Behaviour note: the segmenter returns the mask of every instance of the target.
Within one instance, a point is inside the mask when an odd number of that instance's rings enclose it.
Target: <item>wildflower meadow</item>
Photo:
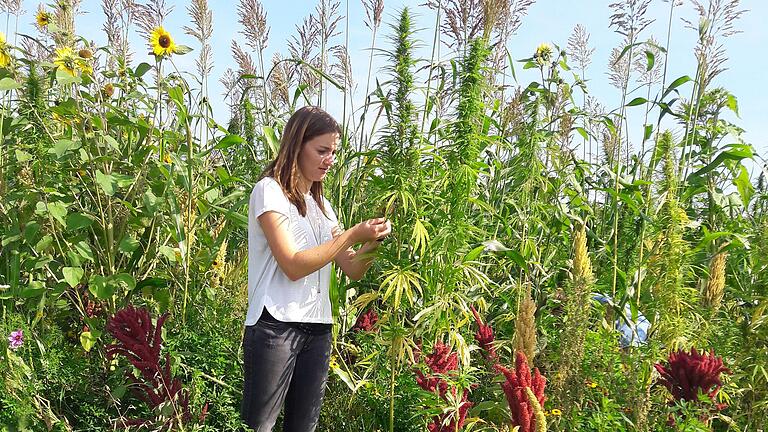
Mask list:
[[[368,218],[387,217],[394,227],[364,278],[352,281],[336,270],[330,279],[334,320],[331,365],[318,430],[331,432],[764,431],[768,423],[768,165],[740,125],[739,95],[728,90],[725,70],[751,66],[730,63],[724,43],[738,37],[748,9],[737,0],[619,0],[599,6],[611,16],[603,25],[620,41],[614,48],[591,38],[589,28],[577,24],[566,40],[550,40],[546,28],[522,26],[531,9],[557,7],[553,0],[427,0],[391,7],[386,0],[315,0],[289,3],[301,20],[287,40],[274,39],[265,1],[237,0],[235,16],[217,16],[207,0],[176,1],[174,9],[163,0],[53,0],[48,3],[1,0],[6,24],[0,38],[0,431],[241,431],[243,330],[247,301],[248,197],[263,169],[276,155],[286,120],[300,106],[316,105],[332,113],[344,130],[335,164],[324,183],[326,196],[346,228]],[[509,46],[524,31],[540,40],[522,52]],[[222,76],[212,77],[214,53],[230,53]],[[95,43],[80,35],[83,26],[103,28],[103,42]],[[619,103],[603,101],[591,88],[607,83]],[[350,37],[370,41],[363,52],[350,52]],[[214,39],[214,25],[232,30],[226,43]],[[693,67],[681,74],[671,67],[684,57]],[[686,31],[685,47],[672,38],[673,28]],[[607,64],[592,64],[596,51],[611,55]],[[19,22],[31,18],[34,31],[19,31]],[[185,17],[178,27],[169,15]],[[349,15],[352,2],[362,13]]]

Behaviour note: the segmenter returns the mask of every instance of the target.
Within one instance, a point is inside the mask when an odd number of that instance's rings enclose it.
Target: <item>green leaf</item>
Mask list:
[[[88,286],[89,290],[92,294],[98,298],[103,300],[110,299],[114,294],[115,285],[107,283],[107,279],[103,276],[99,275],[94,275],[90,278]]]
[[[80,148],[81,146],[80,142],[78,142],[66,139],[60,139],[55,142],[52,148],[48,150],[48,154],[55,154],[59,158],[69,152]]]
[[[647,125],[644,125],[644,136],[643,141],[647,141],[651,136],[653,131],[653,125],[649,124],[645,124]]]
[[[645,98],[641,97],[636,97],[628,103],[627,104],[626,106],[635,106],[644,104],[648,102],[649,101]]]
[[[646,71],[650,71],[653,67],[655,63],[655,56],[653,52],[649,50],[645,51],[647,63],[646,67]]]
[[[84,215],[79,213],[72,213],[67,216],[66,221],[66,227],[68,231],[72,231],[90,226],[93,222],[93,219],[89,216]]]
[[[84,274],[84,270],[80,267],[63,267],[62,270],[65,281],[73,288],[77,286],[82,278]]]
[[[739,118],[739,111],[737,98],[733,95],[729,93],[727,96],[726,102],[726,106],[733,111]]]
[[[109,135],[104,135],[103,138],[106,143],[114,150],[119,152],[120,148],[119,144],[116,139]]]
[[[33,157],[32,155],[24,151],[16,149],[15,152],[16,160],[21,163],[31,160]]]
[[[694,177],[701,176],[719,167],[726,160],[732,160],[739,161],[746,158],[751,159],[754,155],[754,150],[751,145],[743,144],[729,144],[730,149],[721,152],[714,160],[704,167],[691,174],[690,177]]]
[[[626,53],[632,48],[632,47],[637,46],[642,44],[642,42],[636,42],[638,43],[634,43],[626,45],[622,50],[620,54],[617,58],[613,63],[612,66],[618,64]]]
[[[113,286],[114,290],[116,291],[120,289],[127,293],[133,290],[136,286],[136,282],[133,276],[129,274],[125,273],[121,273],[109,277],[107,280],[107,284]]]
[[[90,331],[86,331],[81,333],[80,337],[80,341],[83,348],[88,353],[95,345],[98,339],[98,338],[93,335]]]
[[[81,77],[76,75],[72,75],[68,72],[60,68],[56,70],[56,80],[59,85],[79,84],[83,81]]]
[[[93,252],[89,244],[84,240],[75,244],[75,249],[80,256],[92,262],[95,261]]]
[[[276,157],[278,153],[279,147],[279,141],[273,128],[267,126],[263,126],[262,129],[264,137],[271,152],[272,157]]]
[[[222,138],[214,147],[216,149],[225,149],[244,142],[244,140],[241,136],[233,134],[229,134]]]
[[[736,186],[742,202],[745,208],[749,208],[749,204],[754,194],[755,190],[750,180],[746,167],[741,164],[739,176],[734,179],[733,182]]]
[[[685,75],[678,78],[671,83],[667,88],[663,94],[661,98],[662,101],[671,91],[672,91],[681,85],[687,82],[692,80],[689,76]]]
[[[134,72],[134,76],[138,78],[142,77],[147,72],[151,69],[151,65],[145,62],[143,62],[137,66]]]
[[[150,213],[156,212],[158,205],[158,197],[154,195],[152,191],[148,189],[143,196],[143,201],[145,206]]]
[[[6,77],[1,79],[0,80],[0,92],[2,92],[17,89],[23,86],[12,78],[10,77]]]
[[[107,196],[113,196],[115,192],[117,183],[114,177],[108,174],[104,174],[101,170],[96,170],[96,181]]]
[[[587,131],[582,127],[575,127],[576,131],[585,139],[583,140],[589,140],[589,136]]]
[[[138,249],[140,245],[138,240],[127,234],[121,241],[118,247],[120,251],[127,253],[131,253]]]
[[[174,53],[179,55],[183,55],[188,53],[194,50],[190,47],[185,45],[176,45],[176,47]]]
[[[65,218],[68,212],[65,204],[61,201],[57,201],[52,203],[48,203],[47,208],[48,213],[58,221],[60,222],[62,226],[66,226]]]

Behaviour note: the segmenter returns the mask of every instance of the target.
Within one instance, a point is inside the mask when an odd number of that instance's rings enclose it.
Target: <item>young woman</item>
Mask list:
[[[329,293],[330,275],[332,260],[350,279],[360,279],[372,264],[372,253],[391,230],[391,224],[383,218],[364,221],[345,231],[340,227],[333,209],[323,195],[323,180],[333,163],[340,136],[340,127],[331,116],[319,108],[306,107],[297,111],[286,123],[277,157],[265,170],[250,196],[249,219],[248,306],[244,339],[244,388],[241,414],[245,423],[257,432],[271,431],[284,404],[284,432],[310,432],[316,429],[329,366],[332,316]],[[360,243],[364,244],[356,252],[352,247]]]

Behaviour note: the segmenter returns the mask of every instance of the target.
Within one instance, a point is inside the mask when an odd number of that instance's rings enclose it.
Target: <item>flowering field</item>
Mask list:
[[[737,0],[702,0],[685,9],[677,1],[625,0],[611,4],[610,28],[622,37],[603,73],[621,97],[619,106],[607,107],[589,93],[585,73],[595,49],[586,28],[577,25],[568,41],[533,46],[522,56],[505,49],[536,0],[431,0],[410,9],[386,9],[383,0],[363,0],[364,17],[353,17],[371,38],[366,81],[354,84],[342,1],[321,0],[297,29],[280,53],[265,59],[270,24],[259,0],[239,0],[237,22],[245,44],[231,43],[232,65],[221,80],[225,95],[208,94],[212,63],[212,13],[206,0],[184,3],[189,25],[171,29],[163,1],[102,0],[107,45],[98,47],[79,36],[74,22],[80,8],[78,0],[57,0],[36,10],[37,34],[10,36],[21,14],[21,2],[4,0],[7,28],[0,41],[0,431],[241,430],[239,407],[242,394],[242,333],[246,306],[247,198],[264,165],[274,158],[284,122],[296,108],[310,104],[329,108],[344,126],[340,155],[324,187],[343,225],[385,214],[395,227],[370,272],[359,282],[333,276],[331,296],[336,320],[331,368],[319,431],[760,431],[768,424],[768,200],[764,163],[733,119],[738,100],[718,79],[729,63],[722,42],[734,34],[744,12]],[[691,23],[693,45],[675,55],[695,58],[695,68],[680,76],[668,74],[669,31],[682,18]],[[650,34],[648,7],[668,10],[667,34]],[[209,101],[224,96],[230,120],[220,125]],[[435,18],[433,28],[416,32],[414,13]],[[423,45],[450,51],[451,57],[419,57]],[[180,57],[195,58],[196,71],[180,71]],[[142,46],[130,47],[131,34],[142,38]],[[386,64],[382,70],[372,67],[373,56]]]

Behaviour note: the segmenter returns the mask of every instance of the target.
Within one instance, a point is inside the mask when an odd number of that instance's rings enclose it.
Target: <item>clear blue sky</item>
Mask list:
[[[621,43],[621,37],[609,28],[610,11],[607,0],[539,0],[529,10],[521,26],[508,45],[514,59],[528,57],[539,43],[550,42],[564,47],[575,24],[583,24],[591,34],[591,43],[596,49],[591,67],[587,71],[589,91],[607,107],[614,108],[620,104],[620,93],[608,84],[606,73],[610,50]],[[742,32],[722,41],[729,57],[726,65],[728,69],[717,78],[715,85],[724,87],[738,97],[741,119],[729,118],[746,130],[745,139],[756,147],[761,155],[768,155],[768,127],[763,103],[768,93],[762,79],[768,71],[768,58],[762,54],[768,44],[768,2],[761,0],[742,0],[742,8],[750,10],[735,24]],[[213,13],[214,29],[212,44],[214,48],[214,67],[210,81],[210,95],[216,120],[226,124],[228,113],[218,79],[228,67],[236,68],[229,49],[232,38],[242,42],[235,1],[210,1]],[[287,42],[305,17],[312,13],[317,2],[312,0],[262,0],[270,29],[266,60],[276,51],[287,54]],[[669,59],[668,82],[682,75],[694,76],[696,70],[693,49],[696,39],[695,31],[684,27],[681,17],[697,22],[697,16],[690,2],[686,1],[682,7],[676,8]],[[365,88],[370,30],[363,25],[364,13],[360,0],[341,0],[342,15],[349,8],[350,53],[354,78],[357,84],[355,96],[356,106],[360,106]],[[378,47],[386,47],[385,37],[389,32],[387,25],[403,5],[408,5],[417,16],[417,27],[421,29],[416,35],[423,43],[419,55],[429,58],[434,25],[435,12],[421,5],[423,0],[385,0],[384,25],[377,42]],[[99,0],[84,0],[81,5],[82,15],[77,18],[78,33],[100,45],[107,40],[100,28],[104,18]],[[188,24],[187,1],[166,0],[174,9],[165,25],[177,42],[197,48],[196,41],[183,33],[182,27]],[[644,34],[645,38],[652,35],[659,41],[665,40],[669,3],[659,0],[653,0],[648,16],[656,20]],[[18,32],[34,34],[33,23],[37,2],[24,1],[27,12],[21,20]],[[151,60],[143,41],[134,33],[132,41],[135,63]],[[641,107],[629,112],[632,137],[642,137],[642,129],[636,117],[642,117]],[[196,50],[175,60],[179,68],[193,71]],[[517,67],[519,84],[524,85],[537,78],[529,71],[522,71]],[[328,106],[333,115],[341,117],[341,103],[336,99]],[[384,73],[377,70],[383,65],[383,58],[374,61],[374,75]],[[441,58],[450,57],[448,49],[441,47]],[[341,44],[344,40],[343,33],[335,42]],[[685,87],[684,95],[690,94],[690,87]],[[343,32],[345,24],[343,20],[339,26]]]

